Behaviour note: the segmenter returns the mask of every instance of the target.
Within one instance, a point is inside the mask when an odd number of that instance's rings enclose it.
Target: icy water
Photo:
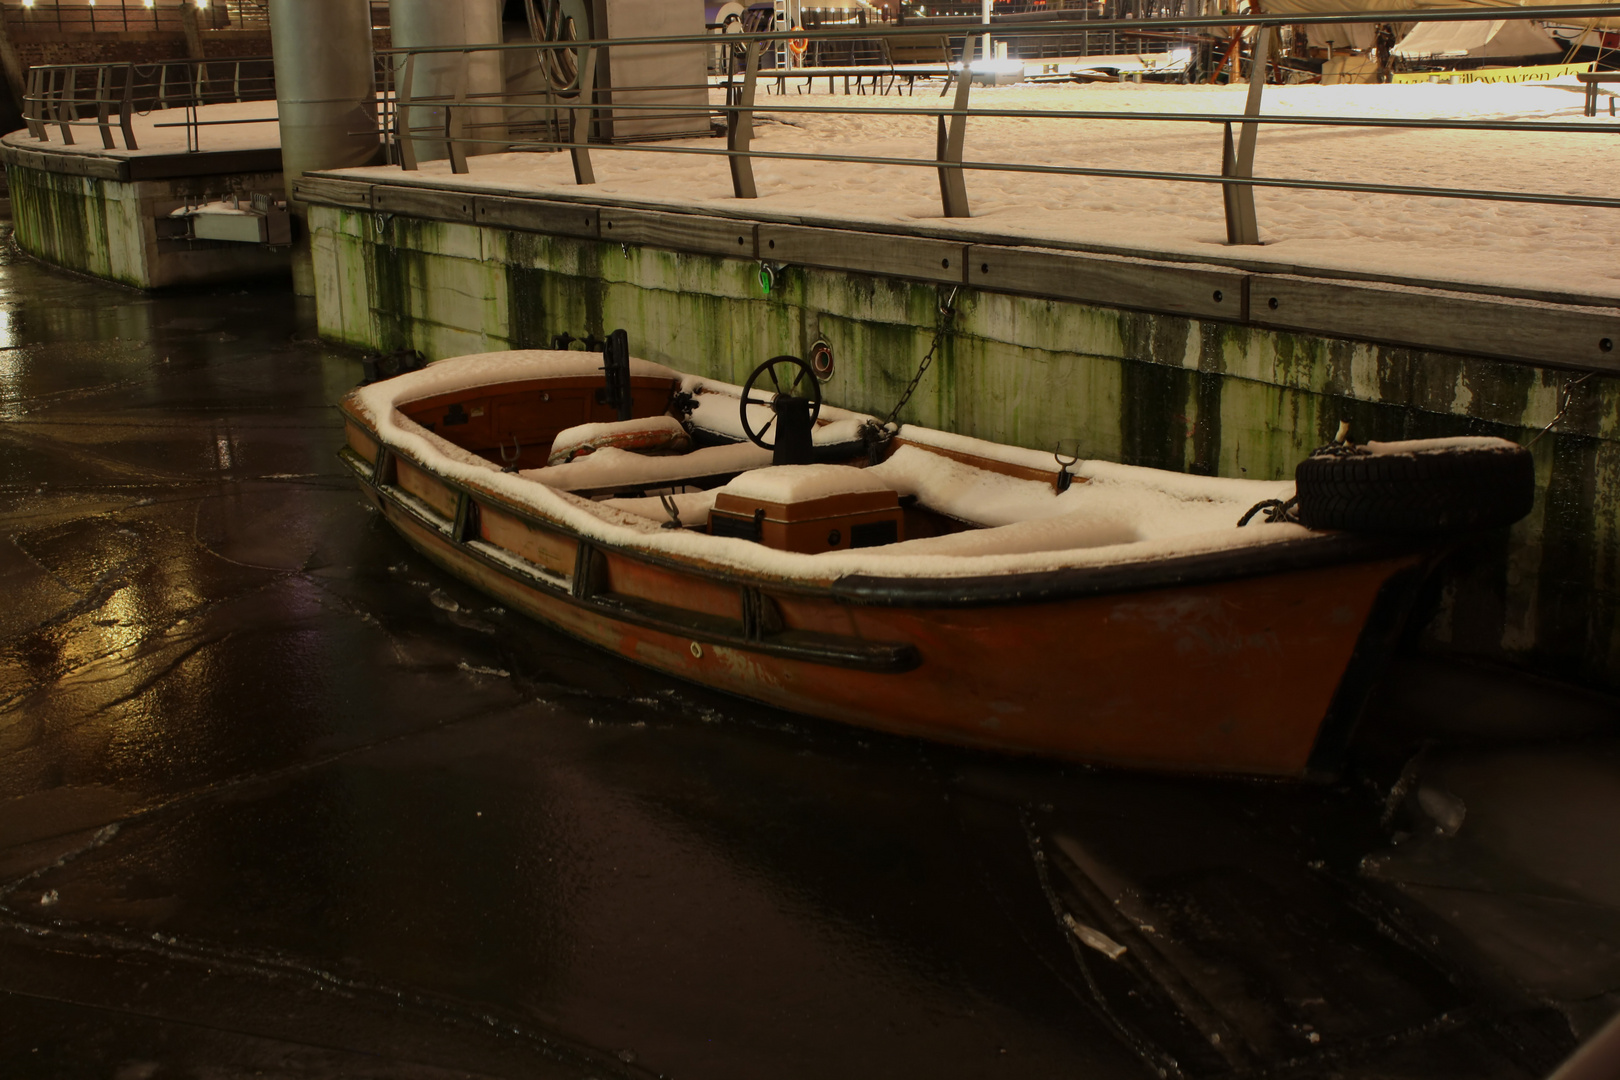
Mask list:
[[[1011,760],[868,735],[729,700],[631,667],[506,613],[413,555],[364,505],[338,467],[336,399],[360,378],[358,356],[316,343],[308,314],[279,286],[150,296],[56,273],[9,253],[0,259],[0,584],[0,1076],[19,1077],[763,1077],[1538,1076],[1573,1044],[1560,1018],[1476,985],[1357,872],[1363,855],[1385,843],[1382,790],[1358,780],[1326,787],[1156,779]]]

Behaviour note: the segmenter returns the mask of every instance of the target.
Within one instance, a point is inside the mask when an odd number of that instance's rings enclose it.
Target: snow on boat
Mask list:
[[[342,402],[347,444],[340,452],[370,500],[413,547],[502,604],[635,662],[732,694],[807,714],[904,735],[1094,763],[1165,770],[1297,777],[1331,772],[1426,567],[1433,539],[1311,530],[1286,519],[1295,484],[1199,477],[1036,452],[822,407],[810,369],[771,361],[742,389],[629,358],[621,336],[619,352],[516,351],[455,358],[355,390]],[[1237,526],[1247,510],[1263,502],[1278,521]]]

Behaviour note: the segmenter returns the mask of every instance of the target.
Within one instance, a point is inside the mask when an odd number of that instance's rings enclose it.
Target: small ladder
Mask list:
[[[799,5],[796,0],[773,0],[773,14],[772,29],[782,35],[774,44],[776,56],[776,68],[779,73],[788,69],[791,65],[791,52],[788,46],[787,32],[792,29],[796,21],[794,16]]]

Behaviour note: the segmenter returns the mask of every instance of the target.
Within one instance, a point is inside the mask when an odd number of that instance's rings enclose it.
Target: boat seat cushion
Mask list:
[[[677,493],[666,497],[675,504],[682,528],[702,530],[706,529],[717,492],[711,491]],[[602,500],[594,505],[603,505],[644,517],[657,522],[662,526],[671,520],[663,497],[648,497],[611,498]]]
[[[691,437],[678,420],[667,415],[623,421],[581,424],[564,430],[556,436],[547,463],[551,466],[569,462],[607,447],[642,453],[663,454],[680,454],[691,448]]]
[[[521,476],[559,490],[576,491],[603,491],[631,489],[648,486],[679,485],[686,482],[727,476],[770,464],[772,452],[747,443],[698,448],[682,454],[648,455],[624,451],[614,447],[605,447],[571,462],[522,471]]]
[[[903,515],[895,490],[858,467],[829,464],[771,466],[742,474],[717,492],[708,523],[712,534],[752,540],[774,549],[812,554],[855,547],[872,547],[895,543],[903,533]]]
[[[852,466],[833,464],[804,464],[775,466],[752,470],[734,479],[722,489],[725,494],[735,499],[782,505],[793,505],[843,495],[873,492],[893,493],[890,485],[866,470]]]

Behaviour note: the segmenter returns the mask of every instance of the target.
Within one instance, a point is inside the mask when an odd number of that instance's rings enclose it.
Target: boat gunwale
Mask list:
[[[528,525],[545,529],[596,549],[728,585],[768,589],[776,593],[875,607],[960,608],[1055,602],[1081,597],[1204,585],[1287,572],[1421,554],[1436,544],[1438,538],[1425,536],[1323,532],[1267,544],[1153,559],[1035,571],[955,577],[920,577],[848,574],[819,581],[777,576],[679,558],[626,543],[589,538],[570,526],[516,503],[498,491],[449,477],[411,453],[386,440],[373,425],[343,406],[339,410],[385,452],[410,463],[459,496],[479,498]],[[382,491],[375,477],[356,471],[362,481]],[[365,459],[345,445],[343,452]]]
[[[905,673],[920,665],[921,657],[912,643],[872,641],[812,631],[790,630],[768,635],[751,636],[747,623],[641,599],[594,592],[577,593],[572,580],[545,570],[514,553],[483,540],[457,540],[455,523],[442,517],[423,500],[398,486],[378,484],[364,471],[370,463],[347,446],[338,453],[360,481],[427,530],[439,534],[449,548],[518,583],[542,591],[555,600],[606,615],[621,622],[726,647],[765,653],[780,658],[887,674]],[[574,535],[582,551],[598,552],[603,549],[594,541]]]

